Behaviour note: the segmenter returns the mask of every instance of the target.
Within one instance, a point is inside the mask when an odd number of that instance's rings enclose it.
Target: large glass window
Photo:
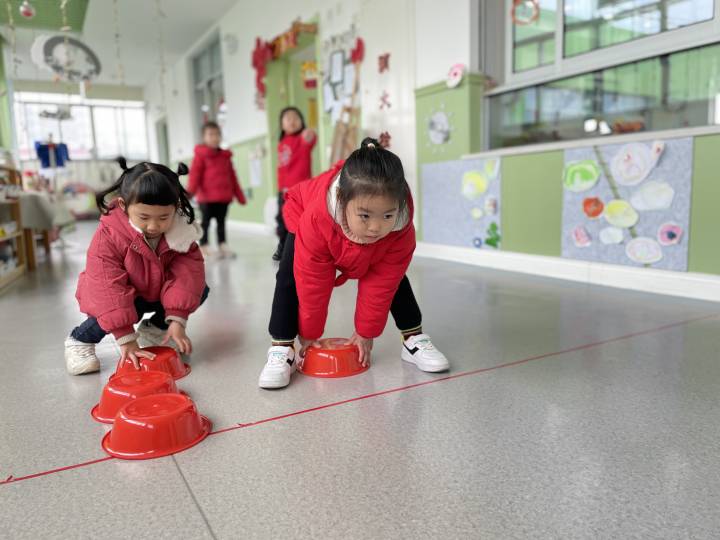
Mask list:
[[[490,148],[545,142],[568,140],[631,132],[669,129],[720,124],[720,119],[717,115],[720,99],[720,43],[625,64],[504,93],[490,97]]]
[[[568,57],[695,24],[713,19],[714,0],[564,0],[564,55]]]
[[[531,4],[527,6],[521,4],[517,5],[513,13],[519,19],[524,16],[528,16],[526,24],[513,24],[513,68],[515,72],[523,71],[554,63],[555,49],[556,10],[557,0],[540,0],[537,4]],[[519,13],[523,9],[527,13]]]
[[[67,145],[71,160],[114,158],[121,154],[131,160],[147,159],[148,155],[144,103],[110,100],[87,100],[78,95],[66,96],[51,94],[17,92],[15,96],[14,108],[16,132],[20,160],[35,159],[35,142],[45,142],[51,138],[55,142],[63,142]]]
[[[199,126],[208,121],[216,121],[222,126],[224,122],[226,109],[224,94],[224,86],[223,82],[221,48],[220,41],[216,40],[207,47],[193,59],[193,73],[195,93],[196,116]]]

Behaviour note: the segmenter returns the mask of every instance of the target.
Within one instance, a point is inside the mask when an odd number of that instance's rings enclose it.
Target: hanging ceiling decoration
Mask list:
[[[66,35],[56,35],[52,36],[42,35],[36,38],[31,48],[31,57],[36,66],[44,70],[54,73],[57,80],[64,80],[70,82],[90,81],[98,76],[101,71],[101,64],[95,52],[80,40]]]
[[[20,15],[27,19],[31,19],[35,16],[36,12],[35,8],[28,0],[24,0],[19,8]]]
[[[10,0],[6,0],[6,5],[8,20],[8,26],[10,34],[10,40],[12,56],[12,60],[13,68],[12,66],[13,77],[17,79],[17,67],[20,61],[17,56],[17,50],[16,30],[14,22],[13,12],[12,7]]]
[[[114,33],[116,60],[117,79],[123,87],[125,84],[125,77],[121,54],[121,42],[120,27],[118,7],[118,0],[113,0]]]

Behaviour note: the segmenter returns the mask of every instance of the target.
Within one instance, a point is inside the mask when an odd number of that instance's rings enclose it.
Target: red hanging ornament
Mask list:
[[[267,73],[267,63],[273,58],[273,51],[271,45],[258,37],[256,40],[255,48],[252,53],[252,66],[256,72],[255,82],[257,94],[263,99],[266,93],[266,89],[264,80]]]
[[[378,67],[379,73],[382,73],[389,70],[389,63],[390,53],[386,53],[384,54],[379,56],[378,59]]]
[[[355,47],[351,51],[351,63],[356,64],[362,63],[364,56],[365,51],[364,42],[361,38],[357,37]]]
[[[28,0],[24,0],[19,7],[19,11],[22,17],[29,19],[31,19],[35,16],[36,12],[34,7]]]

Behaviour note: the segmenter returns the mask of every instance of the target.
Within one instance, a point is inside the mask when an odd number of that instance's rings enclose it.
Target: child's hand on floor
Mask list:
[[[318,340],[310,340],[299,336],[298,338],[301,344],[301,348],[299,354],[301,358],[304,358],[307,350],[310,347],[319,347],[321,346]]]
[[[361,336],[355,332],[351,338],[347,342],[347,344],[352,344],[357,346],[359,350],[359,359],[362,365],[366,366],[370,364],[372,347],[373,347],[373,338],[365,338]]]
[[[166,345],[172,338],[177,345],[180,353],[187,354],[192,354],[192,343],[189,337],[188,337],[182,324],[176,321],[171,321],[168,329],[162,344]]]
[[[139,371],[140,367],[139,359],[142,358],[153,360],[156,356],[154,353],[141,349],[136,340],[125,344],[120,345],[121,353],[121,363],[130,358],[135,368]]]

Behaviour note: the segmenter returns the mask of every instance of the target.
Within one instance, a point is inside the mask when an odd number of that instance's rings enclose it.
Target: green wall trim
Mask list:
[[[502,193],[501,198],[501,218],[502,250],[539,255],[561,256],[562,202],[562,174],[564,163],[564,151],[553,151],[539,154],[510,156],[501,158]]]
[[[453,90],[448,88],[445,81],[441,81],[426,86],[415,89],[415,94],[416,98],[434,94],[437,93],[448,90]],[[465,75],[462,82],[457,88],[461,88],[467,85],[475,85],[484,86],[486,78],[483,74],[477,73],[470,73]]]
[[[8,89],[7,80],[5,76],[4,53],[2,45],[0,48],[0,147],[7,149],[11,149],[13,145],[13,133],[11,107],[10,99]]]
[[[247,204],[242,206],[235,202],[230,207],[228,217],[232,220],[259,223],[264,223],[264,209],[267,199],[275,196],[276,191],[274,187],[274,176],[271,172],[270,165],[270,155],[275,152],[275,146],[269,144],[267,135],[262,135],[233,145],[229,148],[233,151],[233,161],[238,178],[247,199]],[[250,187],[250,153],[255,151],[259,146],[264,146],[266,151],[262,161],[263,178],[260,186]]]
[[[694,150],[692,192],[689,238],[689,250],[688,270],[692,272],[700,272],[714,274],[720,274],[720,243],[718,235],[720,228],[720,213],[717,206],[720,201],[720,135],[712,135],[695,137],[693,146]]]

